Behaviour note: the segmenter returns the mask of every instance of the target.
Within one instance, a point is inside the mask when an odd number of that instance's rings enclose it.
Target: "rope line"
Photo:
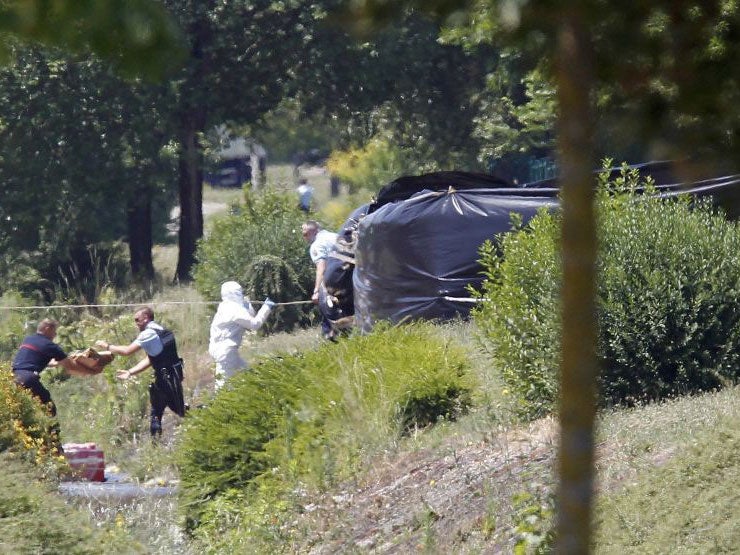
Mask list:
[[[103,308],[138,307],[149,305],[159,306],[164,305],[211,305],[218,304],[222,301],[150,301],[152,302],[130,303],[94,304],[53,305],[17,306],[0,306],[0,310],[13,310],[66,309]],[[484,302],[489,299],[483,298],[468,298],[444,296],[441,298],[447,301],[474,303]],[[284,306],[314,303],[312,300],[300,300],[298,301],[276,302],[274,306]],[[251,304],[262,305],[265,301],[250,301]]]
[[[0,306],[0,310],[23,310],[46,309],[68,309],[91,308],[128,307],[139,307],[149,305],[159,306],[162,305],[209,305],[218,304],[222,301],[151,301],[153,302],[129,303],[97,304],[56,305],[20,306]],[[275,306],[282,306],[313,303],[313,300],[304,300],[300,301],[276,302]],[[249,301],[253,304],[263,305],[264,301]]]

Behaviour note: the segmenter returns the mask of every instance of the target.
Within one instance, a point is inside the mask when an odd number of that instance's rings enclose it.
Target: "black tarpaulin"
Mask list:
[[[449,185],[443,191],[421,191],[404,200],[385,203],[360,221],[356,251],[356,265],[353,278],[356,323],[364,330],[369,330],[376,320],[386,319],[395,323],[417,318],[448,319],[458,315],[467,316],[472,304],[464,300],[470,297],[468,286],[479,287],[482,281],[478,250],[484,241],[511,229],[511,213],[519,214],[525,223],[541,208],[557,206],[556,189],[535,190],[470,188],[461,190]]]
[[[482,279],[478,249],[484,241],[511,229],[511,213],[519,214],[525,224],[542,207],[557,207],[559,190],[555,178],[515,188],[496,176],[463,172],[439,172],[418,176],[404,176],[383,187],[359,223],[355,248],[356,263],[353,276],[354,299],[356,324],[368,331],[376,321],[384,319],[396,323],[415,318],[445,319],[468,315],[472,306],[468,285],[479,289]],[[687,194],[697,198],[708,197],[721,206],[730,218],[740,218],[740,175],[701,176],[693,181],[683,182],[678,179],[677,163],[662,160],[628,167],[638,169],[642,178],[650,175],[655,185],[649,192],[665,197]],[[610,179],[618,178],[625,168],[617,167],[609,169]],[[642,187],[636,193],[646,192]]]

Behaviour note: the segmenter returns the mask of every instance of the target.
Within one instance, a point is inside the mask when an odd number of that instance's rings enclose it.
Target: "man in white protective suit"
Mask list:
[[[241,285],[234,281],[227,281],[221,285],[222,300],[212,321],[210,329],[209,354],[216,360],[215,386],[216,390],[220,389],[228,379],[240,370],[247,368],[247,363],[240,357],[239,348],[246,330],[257,330],[263,325],[275,304],[272,300],[266,298],[262,307],[256,313],[248,299],[245,301]]]

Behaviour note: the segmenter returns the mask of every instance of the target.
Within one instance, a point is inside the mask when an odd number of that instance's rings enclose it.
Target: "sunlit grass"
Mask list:
[[[740,387],[723,392],[682,399],[659,405],[609,415],[602,425],[602,437],[611,438],[612,446],[600,459],[603,494],[596,507],[597,532],[595,553],[735,553],[738,547],[740,521],[738,481],[740,477]]]

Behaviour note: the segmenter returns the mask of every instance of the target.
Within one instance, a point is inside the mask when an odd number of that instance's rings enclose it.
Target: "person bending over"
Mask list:
[[[12,362],[12,369],[16,384],[26,389],[44,405],[48,408],[51,417],[56,417],[57,410],[50,393],[40,381],[40,374],[48,367],[61,366],[68,374],[76,376],[88,376],[97,374],[98,372],[81,365],[70,359],[62,348],[53,341],[57,335],[58,322],[50,318],[45,318],[39,322],[36,333],[24,338]]]
[[[141,350],[147,355],[132,368],[117,372],[117,378],[125,380],[142,372],[151,366],[154,370],[154,378],[149,387],[149,394],[151,407],[150,418],[150,431],[153,438],[161,437],[162,430],[162,419],[165,409],[169,407],[174,412],[183,418],[186,408],[182,391],[183,369],[183,362],[178,354],[174,333],[154,321],[154,313],[150,307],[143,307],[134,313],[134,322],[140,333],[133,342],[125,346],[114,345],[101,340],[95,344],[115,354],[129,356]]]

